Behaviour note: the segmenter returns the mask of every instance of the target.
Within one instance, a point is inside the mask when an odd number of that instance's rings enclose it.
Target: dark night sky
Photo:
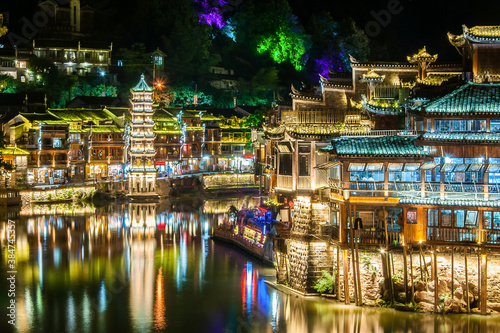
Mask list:
[[[404,61],[407,56],[425,45],[430,53],[438,53],[440,61],[448,61],[459,62],[460,58],[458,54],[448,41],[446,35],[448,31],[458,34],[462,31],[461,25],[465,24],[470,27],[477,25],[500,25],[500,0],[485,0],[469,1],[459,0],[455,1],[427,0],[399,0],[401,9],[399,14],[391,15],[390,22],[386,27],[382,27],[380,33],[375,37],[370,37],[371,42],[381,46],[370,58],[379,58],[389,60]],[[379,11],[387,8],[389,3],[397,0],[347,0],[342,1],[334,0],[288,0],[294,11],[304,25],[308,22],[309,14],[329,11],[335,19],[350,16],[357,22],[358,26],[364,29],[367,23],[374,20],[371,11]],[[36,7],[36,1],[30,0],[3,0],[0,4],[0,11],[11,10],[11,21],[23,16],[31,17],[33,11]],[[109,0],[110,4],[122,9],[144,0]],[[121,20],[126,19],[122,15]]]
[[[390,23],[386,27],[381,29],[380,34],[376,37],[371,38],[372,42],[387,45],[388,51],[384,58],[389,57],[389,60],[404,61],[408,55],[425,45],[428,51],[433,54],[438,53],[440,61],[447,61],[460,62],[460,56],[453,46],[448,42],[447,31],[459,35],[462,31],[462,23],[470,27],[477,25],[500,25],[500,1],[496,0],[457,1],[427,0],[400,0],[401,12],[396,15],[391,15]],[[374,20],[371,11],[387,10],[390,0],[364,0],[338,1],[316,0],[288,0],[301,19],[305,19],[310,12],[329,11],[334,18],[345,16],[351,16],[357,23],[360,28],[364,29],[367,23]]]

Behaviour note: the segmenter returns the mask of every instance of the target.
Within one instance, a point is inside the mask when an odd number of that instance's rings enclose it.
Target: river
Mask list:
[[[24,211],[16,220],[16,285],[15,289],[16,319],[16,330],[7,322],[6,309],[11,299],[8,295],[6,236],[7,222],[0,222],[2,252],[0,280],[0,300],[2,311],[0,332],[139,332],[389,332],[500,332],[500,316],[456,315],[447,316],[397,312],[391,309],[346,306],[327,299],[312,297],[305,298],[287,295],[268,286],[265,281],[275,281],[275,269],[263,266],[258,260],[230,246],[210,239],[210,235],[215,225],[221,221],[228,201],[208,203],[196,212],[173,212],[168,205],[113,204],[103,208],[62,206]]]

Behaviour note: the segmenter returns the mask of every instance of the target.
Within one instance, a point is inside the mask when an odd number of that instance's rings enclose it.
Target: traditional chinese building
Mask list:
[[[155,159],[156,151],[154,145],[155,138],[153,117],[154,113],[152,96],[153,90],[145,81],[144,75],[142,75],[140,81],[135,87],[131,89],[132,97],[131,101],[132,107],[130,111],[131,116],[130,133],[130,145],[128,151],[130,158],[129,187],[129,195],[135,197],[156,197],[156,176]]]
[[[500,157],[498,147],[500,128],[500,84],[496,83],[496,50],[500,42],[497,36],[498,27],[476,27],[469,29],[465,28],[462,36],[449,35],[452,45],[463,48],[464,66],[437,64],[437,55],[430,55],[425,48],[408,58],[408,63],[383,63],[363,62],[352,59],[352,75],[332,73],[329,79],[321,78],[320,88],[308,92],[292,89],[292,110],[281,108],[281,126],[266,128],[266,134],[276,148],[276,197],[294,210],[288,245],[277,252],[279,257],[286,257],[289,263],[278,261],[279,275],[298,290],[309,293],[323,270],[336,273],[337,297],[349,303],[351,298],[359,305],[385,295],[394,301],[409,302],[410,288],[415,288],[414,279],[427,286],[410,296],[423,309],[436,312],[449,310],[467,312],[475,305],[484,315],[497,299],[498,284],[491,277],[496,274],[498,237],[500,230],[500,199],[499,194]],[[414,260],[430,261],[430,271],[417,275],[416,269],[425,270]],[[439,304],[443,294],[451,295],[449,301]],[[455,280],[461,281],[461,288],[453,282],[446,287],[437,288]],[[400,276],[401,285],[397,286],[394,276]],[[380,259],[369,252],[375,250],[380,254]],[[333,266],[326,265],[333,258]]]

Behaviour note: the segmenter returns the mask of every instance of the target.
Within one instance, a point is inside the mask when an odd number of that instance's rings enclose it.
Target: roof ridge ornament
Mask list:
[[[359,63],[359,61],[350,54],[349,53],[350,62],[353,63]]]

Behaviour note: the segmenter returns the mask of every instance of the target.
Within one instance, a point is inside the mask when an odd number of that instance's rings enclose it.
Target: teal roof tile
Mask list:
[[[491,142],[500,142],[500,133],[486,132],[479,132],[475,133],[465,132],[467,133],[461,132],[455,132],[457,133],[449,132],[439,132],[437,133],[425,133],[421,136],[423,140],[429,140],[436,141],[434,140],[445,141],[451,141],[455,142],[458,141]]]
[[[152,87],[148,86],[146,82],[145,83],[145,78],[144,74],[141,74],[141,78],[139,82],[132,90],[137,92],[138,91],[153,91]]]
[[[450,93],[427,103],[424,105],[426,113],[440,113],[444,114],[451,113],[457,113],[462,114],[467,113],[471,114],[476,113],[500,113],[500,84],[486,83],[481,84],[469,82]]]
[[[362,157],[375,156],[390,156],[394,157],[407,156],[427,156],[431,153],[423,147],[415,145],[416,136],[386,136],[382,137],[338,138],[334,138],[331,143],[331,153],[335,153],[340,156],[358,156]]]

